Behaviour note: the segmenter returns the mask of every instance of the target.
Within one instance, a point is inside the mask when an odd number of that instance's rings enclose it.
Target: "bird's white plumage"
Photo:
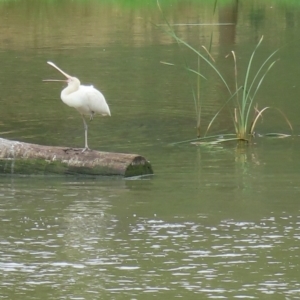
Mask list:
[[[89,115],[92,120],[94,114],[98,113],[104,116],[109,116],[111,115],[109,107],[102,93],[96,89],[92,86],[87,86],[81,85],[79,79],[71,76],[66,73],[59,68],[52,62],[47,63],[55,68],[65,76],[68,80],[44,80],[47,81],[64,81],[68,83],[68,86],[62,90],[61,94],[61,98],[63,102],[67,105],[76,109],[81,115],[84,123],[85,133],[85,147],[83,151],[88,150],[87,135],[88,127],[84,118],[84,115]]]
[[[68,87],[64,89],[61,93],[61,98],[63,102],[67,105],[76,109],[80,113],[85,115],[89,115],[98,113],[104,116],[110,116],[110,110],[102,93],[96,89],[92,86],[79,85],[78,89],[74,91],[68,90]]]

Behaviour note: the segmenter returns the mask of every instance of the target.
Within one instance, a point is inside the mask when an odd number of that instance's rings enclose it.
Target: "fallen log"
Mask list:
[[[118,153],[102,152],[93,150],[82,152],[82,148],[73,148],[46,146],[21,142],[8,140],[0,138],[0,174],[16,174],[27,175],[66,174],[99,175],[120,175],[126,177],[138,176],[152,174],[153,172],[150,162],[140,155],[132,154]]]

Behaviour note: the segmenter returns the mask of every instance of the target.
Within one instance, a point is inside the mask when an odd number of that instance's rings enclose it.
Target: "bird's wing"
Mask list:
[[[80,88],[82,93],[85,95],[85,103],[88,108],[90,111],[91,114],[92,112],[104,115],[109,115],[110,117],[110,110],[102,93],[96,89],[91,86],[81,86]]]

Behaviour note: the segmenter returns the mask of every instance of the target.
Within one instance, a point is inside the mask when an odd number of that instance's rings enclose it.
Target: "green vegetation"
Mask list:
[[[150,7],[156,8],[156,2],[151,0],[98,0],[74,0],[77,2],[81,2],[85,3],[93,1],[93,2],[97,2],[103,4],[118,5],[123,7],[127,7],[134,8],[152,6]],[[165,0],[161,2],[163,7],[172,5],[183,1],[181,0]],[[0,3],[11,2],[15,2],[22,1],[24,0],[0,0]],[[211,4],[212,0],[201,0],[201,4]],[[54,3],[56,2],[58,3],[62,1],[60,0],[42,0],[45,2],[50,2]],[[224,3],[225,4],[232,1],[233,0],[219,0],[220,3]],[[192,2],[199,3],[199,0],[192,0]],[[38,2],[41,0],[35,0]]]
[[[183,142],[197,141],[201,140],[214,139],[213,144],[218,136],[206,136],[209,130],[221,111],[231,103],[233,103],[233,112],[229,109],[231,113],[235,130],[235,138],[223,138],[216,141],[241,140],[248,141],[249,137],[253,135],[256,124],[258,120],[269,107],[265,107],[260,110],[254,104],[255,98],[267,74],[274,65],[276,61],[271,61],[278,50],[271,53],[261,64],[257,70],[253,70],[253,62],[255,55],[263,40],[262,36],[251,55],[247,67],[246,72],[241,84],[239,84],[237,68],[237,62],[235,52],[231,50],[231,54],[233,58],[235,86],[233,91],[229,86],[225,78],[215,65],[214,59],[204,45],[201,51],[196,49],[179,37],[174,31],[172,26],[168,21],[165,16],[158,0],[157,3],[168,29],[163,29],[165,33],[175,39],[179,46],[182,45],[196,54],[198,62],[198,66],[197,70],[190,68],[184,58],[185,68],[188,72],[197,75],[197,92],[193,91],[193,96],[197,118],[197,139],[186,141]],[[225,86],[228,92],[228,97],[222,106],[212,118],[207,127],[204,137],[200,138],[201,122],[201,111],[200,80],[208,80],[200,71],[201,62],[206,63],[215,73],[219,79]],[[292,131],[292,127],[289,121],[281,110],[275,108],[283,116]],[[250,121],[250,112],[254,110],[254,118]],[[214,7],[214,11],[218,0],[216,0]],[[228,134],[227,136],[232,136],[232,134]],[[277,135],[281,137],[282,135]]]
[[[229,99],[225,103],[225,104],[215,115],[208,126],[208,130],[219,113],[228,102],[233,101],[234,103],[234,115],[233,120],[237,139],[243,140],[247,140],[249,135],[253,135],[255,126],[259,117],[261,117],[263,112],[270,108],[266,107],[259,111],[257,107],[254,107],[254,100],[257,93],[267,74],[274,65],[276,61],[269,62],[278,50],[275,51],[269,55],[254,74],[253,79],[250,81],[250,74],[252,70],[252,65],[255,54],[257,50],[263,41],[263,37],[262,37],[253,51],[248,63],[245,77],[242,85],[239,86],[238,80],[236,56],[234,51],[231,52],[234,60],[235,91],[233,92],[230,90],[225,80],[220,73],[219,73],[222,80],[226,86],[230,94]],[[254,108],[255,114],[254,119],[250,122],[249,115]],[[292,130],[292,126],[281,110],[277,110],[283,115]]]
[[[154,10],[156,7],[156,2],[151,0],[93,0],[75,0],[74,2],[82,3],[95,2],[117,6],[124,8],[137,9],[145,7],[152,7]],[[300,6],[300,0],[263,0],[261,4],[268,6],[275,4],[291,8]],[[160,2],[162,7],[166,7],[182,2],[182,0],[164,0]],[[0,0],[0,5],[4,3],[20,2],[24,0]],[[201,0],[201,5],[205,4],[210,5],[215,2],[212,0]],[[218,5],[223,5],[233,1],[232,0],[218,0]],[[43,0],[43,2],[54,3],[61,4],[62,0]],[[199,0],[189,0],[189,2],[199,3]],[[31,3],[37,2],[36,3],[40,2],[40,0],[36,0]]]

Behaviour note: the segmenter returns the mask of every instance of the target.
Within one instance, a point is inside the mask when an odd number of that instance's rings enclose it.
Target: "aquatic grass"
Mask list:
[[[182,55],[185,67],[184,68],[191,73],[197,75],[197,82],[196,80],[197,88],[196,93],[192,86],[192,92],[194,103],[196,115],[196,120],[197,137],[201,137],[201,114],[202,110],[201,93],[200,95],[201,87],[200,89],[201,83],[200,79],[202,78],[206,80],[208,79],[200,72],[201,63],[201,59],[205,61],[215,72],[224,84],[231,95],[231,91],[225,79],[219,71],[214,64],[215,62],[213,58],[210,53],[205,46],[201,46],[205,51],[205,55],[200,52],[180,38],[178,36],[173,29],[172,25],[169,22],[165,16],[161,7],[159,0],[157,0],[157,5],[161,13],[167,28],[167,30],[163,27],[153,24],[158,27],[168,35],[175,39],[180,49],[182,44],[183,45],[192,51],[197,55],[197,70],[190,68],[184,55]],[[217,6],[218,0],[215,0],[214,4],[213,15],[215,14]],[[211,34],[210,45],[210,49],[212,44],[212,36]],[[173,64],[163,62],[166,64],[175,66]],[[217,23],[213,25],[218,25]]]
[[[166,18],[160,6],[159,0],[157,0],[157,4],[166,24],[167,29],[162,29],[165,33],[174,38],[179,46],[183,45],[197,55],[197,70],[190,68],[184,58],[185,64],[185,68],[189,73],[197,75],[197,94],[192,88],[194,103],[196,108],[197,122],[197,134],[198,138],[194,140],[184,141],[189,142],[202,141],[203,137],[200,138],[201,103],[200,98],[200,78],[207,80],[207,79],[200,71],[201,61],[204,61],[217,75],[226,88],[229,95],[227,99],[221,107],[212,118],[207,127],[204,137],[206,137],[212,125],[219,115],[222,110],[232,102],[234,109],[229,112],[232,116],[236,136],[234,139],[230,138],[230,140],[235,140],[248,141],[249,136],[253,136],[255,127],[258,120],[266,110],[271,107],[266,107],[258,111],[254,104],[257,94],[265,78],[276,62],[276,60],[271,60],[278,51],[278,49],[274,51],[262,62],[257,70],[253,70],[253,63],[255,55],[263,40],[263,35],[252,52],[246,70],[241,86],[239,84],[237,62],[235,52],[231,51],[233,59],[235,86],[233,92],[224,77],[215,65],[215,62],[209,51],[203,46],[201,48],[205,50],[205,54],[196,49],[182,39],[176,34],[171,25]],[[274,108],[279,111],[286,121],[292,131],[293,129],[291,123],[281,110]],[[250,121],[250,114],[253,108],[256,113],[254,119]],[[217,0],[215,1],[214,12],[216,5]]]
[[[250,113],[254,107],[253,104],[255,98],[268,72],[269,72],[276,62],[276,60],[271,62],[270,61],[273,56],[279,51],[277,50],[273,51],[261,64],[254,76],[252,80],[250,80],[250,74],[252,70],[253,60],[256,53],[263,40],[263,35],[254,49],[250,57],[247,67],[246,72],[242,86],[238,87],[238,81],[237,64],[235,52],[233,50],[231,53],[233,57],[234,64],[234,68],[235,88],[236,89],[235,96],[234,125],[237,137],[244,140],[248,138],[248,135],[253,135],[254,129],[258,119],[266,109],[270,107],[263,108],[257,115],[254,120],[250,123],[249,119]],[[290,126],[292,128],[290,123],[285,116],[285,118]],[[234,97],[229,98],[234,100]]]
[[[177,35],[173,29],[172,25],[169,22],[165,16],[160,4],[159,0],[157,0],[157,5],[161,13],[165,23],[166,28],[156,25],[158,27],[164,32],[168,35],[172,37],[177,43],[180,50],[182,45],[189,49],[197,55],[197,70],[190,68],[184,55],[182,55],[184,62],[184,69],[188,71],[188,72],[197,76],[196,85],[197,83],[197,89],[196,93],[192,86],[192,92],[195,109],[196,115],[196,121],[197,137],[199,138],[201,135],[201,115],[202,109],[201,92],[200,94],[201,88],[201,78],[207,80],[207,79],[200,71],[201,64],[201,60],[208,64],[210,68],[214,70],[217,75],[226,87],[230,95],[232,93],[225,79],[220,72],[214,65],[215,62],[213,58],[210,53],[205,46],[201,48],[205,50],[205,54],[203,54],[199,51],[186,42]],[[218,0],[215,0],[214,5],[213,14],[215,13],[217,6]],[[210,45],[210,49],[212,44],[212,36],[211,34]],[[163,63],[174,66],[174,64],[167,63]]]

